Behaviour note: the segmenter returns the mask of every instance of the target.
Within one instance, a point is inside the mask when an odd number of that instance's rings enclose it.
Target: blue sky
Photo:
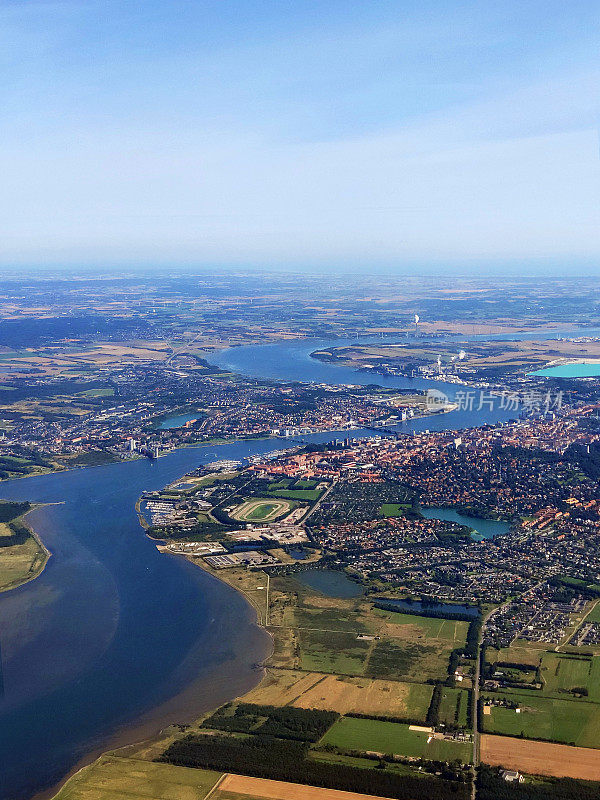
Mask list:
[[[493,264],[551,264],[558,268],[600,265],[600,166],[598,132],[600,10],[594,2],[418,2],[369,0],[336,2],[209,0],[205,2],[3,0],[0,6],[1,132],[0,263],[4,265],[215,265],[370,269],[462,265],[474,270]]]

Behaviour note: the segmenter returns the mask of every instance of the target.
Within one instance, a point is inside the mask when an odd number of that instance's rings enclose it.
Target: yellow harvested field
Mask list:
[[[269,669],[265,677],[259,686],[243,697],[244,701],[250,703],[281,706],[291,704],[305,692],[309,690],[316,684],[323,679],[323,675],[319,673],[309,673],[291,670],[277,670]]]
[[[333,675],[328,675],[306,691],[291,705],[308,709],[334,710],[341,714],[352,712],[384,716],[406,716],[408,702],[411,688],[410,684],[393,681],[366,679],[339,678]]]
[[[503,736],[484,734],[481,738],[481,759],[484,763],[533,774],[600,781],[600,750]]]
[[[344,714],[351,712],[383,716],[410,717],[418,716],[421,708],[427,708],[433,688],[403,682],[357,677],[339,676],[314,672],[270,668],[260,685],[244,697],[244,702],[280,706],[287,705],[308,709],[331,710]]]
[[[210,796],[211,800],[227,800],[231,795],[235,797],[239,795],[257,800],[387,800],[383,798],[371,795],[354,793],[345,791],[321,788],[285,782],[228,774],[219,784],[217,789]]]

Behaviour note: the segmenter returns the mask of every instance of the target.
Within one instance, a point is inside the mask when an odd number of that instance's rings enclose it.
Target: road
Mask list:
[[[478,724],[478,714],[480,683],[481,664],[483,652],[482,649],[482,642],[487,624],[492,616],[508,605],[522,595],[530,591],[534,591],[545,581],[539,581],[537,584],[521,593],[518,596],[509,598],[505,602],[489,611],[483,618],[477,648],[477,655],[473,685],[472,702],[473,751],[473,779],[471,796],[472,800],[476,800],[476,783],[477,767],[479,766],[480,752],[480,748]]]
[[[476,796],[476,778],[480,755],[480,749],[478,725],[479,692],[480,684],[481,663],[483,654],[482,645],[483,637],[487,623],[493,614],[504,606],[500,606],[491,610],[483,617],[477,647],[477,653],[473,683],[472,702],[473,753],[472,761],[473,765],[472,799],[475,800]]]
[[[331,484],[313,506],[302,520],[302,524],[305,525],[308,518],[316,512],[325,498],[327,497],[336,485],[336,481],[333,481]]]

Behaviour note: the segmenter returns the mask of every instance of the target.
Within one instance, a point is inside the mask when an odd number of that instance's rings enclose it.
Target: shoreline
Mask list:
[[[169,705],[174,703],[185,708],[189,705],[185,702],[188,695],[195,695],[200,681],[198,676],[185,686],[181,691],[154,707],[146,710],[143,714],[130,722],[117,727],[104,744],[85,753],[57,783],[32,795],[29,800],[52,800],[62,789],[70,779],[105,755],[119,752],[126,748],[139,747],[159,739],[169,727],[176,725],[192,723],[205,714],[225,703],[240,699],[259,686],[266,676],[266,668],[264,664],[273,653],[274,645],[274,637],[263,623],[261,611],[255,604],[247,593],[207,568],[183,554],[171,553],[146,534],[144,529],[145,538],[154,543],[161,555],[182,558],[194,567],[199,569],[213,579],[239,595],[252,616],[250,624],[268,636],[269,646],[260,662],[250,665],[251,672],[256,672],[258,680],[241,692],[220,701],[215,705],[213,700],[208,701],[205,707],[196,710],[186,716],[183,710],[177,721],[167,718],[173,716],[175,709],[169,711]],[[153,723],[152,716],[158,712],[158,718]],[[37,508],[56,503],[38,504]],[[31,529],[35,539],[39,539],[38,535]],[[43,549],[51,555],[50,551],[42,544]],[[34,578],[40,577],[41,570]]]
[[[266,667],[260,664],[261,679],[245,691],[215,705],[208,704],[204,710],[198,711],[178,722],[170,722],[159,728],[153,726],[151,731],[145,732],[140,737],[124,742],[117,741],[136,729],[147,727],[152,725],[151,721],[144,722],[144,715],[134,722],[121,726],[104,745],[91,751],[80,758],[70,771],[54,785],[31,796],[30,800],[53,800],[69,780],[104,756],[116,754],[127,748],[136,748],[158,741],[171,726],[182,724],[191,724],[201,717],[226,703],[241,699],[260,685],[266,677]],[[264,662],[272,655],[275,644],[275,638],[260,621],[259,611],[244,592],[180,553],[169,553],[161,551],[163,555],[169,555],[182,558],[205,572],[213,578],[239,594],[247,605],[254,613],[256,618],[253,624],[268,635],[270,642],[270,652],[262,658]],[[182,698],[195,687],[192,682],[179,694],[164,702],[163,706],[178,698]]]
[[[57,503],[39,503],[35,504],[31,504],[31,508],[15,520],[23,523],[36,543],[39,551],[44,554],[42,562],[34,573],[11,585],[4,586],[0,586],[0,595],[18,588],[37,579],[44,571],[52,555],[51,551],[47,547],[42,540],[40,536],[35,530],[25,519],[31,512],[51,505],[57,505]]]

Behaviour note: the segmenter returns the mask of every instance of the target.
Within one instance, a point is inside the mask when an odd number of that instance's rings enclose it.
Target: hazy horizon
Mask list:
[[[597,274],[600,254],[600,170],[598,144],[598,12],[588,2],[473,3],[241,2],[50,2],[5,2],[0,10],[4,79],[1,115],[3,134],[0,263],[5,271],[84,270],[247,269],[438,274]]]

